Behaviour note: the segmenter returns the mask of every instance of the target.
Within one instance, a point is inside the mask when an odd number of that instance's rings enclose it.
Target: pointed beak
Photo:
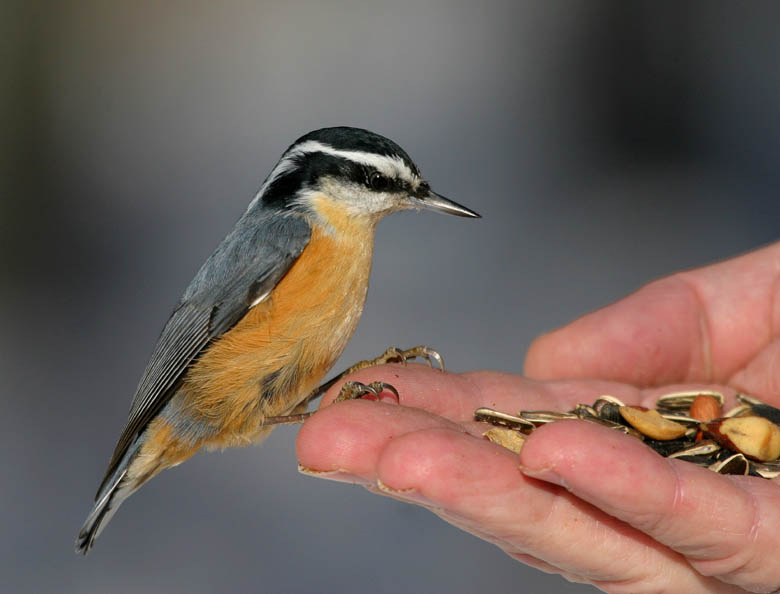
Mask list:
[[[481,218],[481,215],[465,207],[434,192],[429,190],[425,195],[413,197],[412,201],[415,206],[434,211],[463,217],[476,218]]]

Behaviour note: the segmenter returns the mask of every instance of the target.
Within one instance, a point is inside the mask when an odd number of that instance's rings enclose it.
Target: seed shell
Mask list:
[[[664,419],[688,426],[698,427],[701,421],[697,419],[687,415],[676,412],[663,412],[659,411],[659,413]]]
[[[721,446],[713,440],[705,440],[676,451],[668,456],[670,458],[675,458],[693,456],[708,456],[716,453],[721,450]]]
[[[477,409],[474,413],[474,420],[488,423],[495,425],[528,432],[532,431],[536,426],[531,422],[516,416],[494,410],[486,407],[482,407]]]
[[[714,391],[700,390],[693,391],[684,391],[667,394],[657,399],[656,406],[659,408],[666,408],[678,410],[688,410],[697,396],[702,395],[707,395],[716,399],[721,407],[724,402],[724,398],[722,394]]]
[[[610,395],[602,395],[594,402],[593,407],[598,411],[603,404],[612,404],[618,406],[625,406],[625,403],[617,398]]]
[[[657,440],[658,439],[645,439],[645,444],[646,444],[659,454],[665,457],[670,457],[675,453],[691,445],[691,441],[687,439]]]
[[[575,406],[575,408],[570,412],[576,415],[580,419],[585,419],[599,416],[598,411],[592,406],[585,404],[580,403]]]
[[[589,417],[582,420],[600,425],[601,425],[610,429],[616,430],[636,438],[641,441],[644,440],[644,436],[634,428],[623,423],[619,423],[598,417]]]
[[[753,462],[751,465],[751,469],[759,476],[766,479],[774,479],[780,477],[780,465],[771,463],[763,463]]]
[[[694,464],[698,466],[707,467],[711,466],[713,463],[713,457],[710,455],[700,455],[696,456],[679,456],[675,459],[681,460],[685,462]]]
[[[750,415],[753,407],[750,405],[744,404],[740,404],[730,409],[721,416],[725,417],[729,417],[746,416]]]
[[[765,404],[756,404],[751,407],[752,414],[762,417],[780,426],[780,410],[772,406]]]
[[[736,396],[737,399],[740,403],[752,406],[756,405],[765,404],[760,400],[747,394],[741,393],[737,393]]]
[[[620,413],[620,405],[615,404],[611,403],[607,403],[603,405],[598,409],[600,418],[608,420],[615,423],[623,423],[623,418]]]
[[[709,469],[720,474],[743,475],[749,475],[750,466],[748,460],[740,453],[732,455],[709,466]]]
[[[579,419],[578,415],[573,413],[565,413],[554,411],[546,411],[542,410],[536,411],[527,411],[523,410],[518,413],[518,417],[535,425],[535,426],[561,420],[574,419]]]

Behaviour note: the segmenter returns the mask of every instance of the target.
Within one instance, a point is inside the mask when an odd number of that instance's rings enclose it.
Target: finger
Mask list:
[[[526,359],[525,370],[529,376],[539,379],[596,377],[644,386],[681,382],[701,382],[724,383],[780,334],[780,242],[761,250],[715,265],[675,275],[650,284],[623,300],[577,320],[563,328],[542,336],[533,343]]]
[[[345,379],[366,383],[382,381],[393,385],[399,392],[401,405],[421,408],[455,421],[467,421],[472,419],[475,409],[484,406],[511,413],[524,409],[570,410],[579,402],[593,402],[601,394],[611,394],[629,403],[638,402],[639,393],[634,387],[607,381],[539,382],[525,379],[517,375],[494,372],[446,373],[418,364],[403,366],[394,364],[365,369]],[[342,384],[337,384],[324,395],[321,406],[329,405],[338,394]]]
[[[467,433],[443,419],[437,422],[432,414],[410,408],[365,402],[348,402],[322,411],[310,419],[301,431],[298,450],[301,463],[339,468],[375,485],[373,489],[397,499],[426,506],[448,521],[493,543],[519,559],[528,554],[559,572],[593,582],[611,592],[676,591],[691,593],[704,592],[732,592],[732,588],[701,576],[688,565],[681,555],[668,550],[645,535],[572,496],[563,489],[525,478],[519,471],[517,455]],[[349,422],[325,425],[326,415],[350,415]],[[317,443],[317,451],[303,443],[304,439]]]
[[[443,427],[464,431],[460,426],[442,417],[420,409],[400,407],[389,403],[355,400],[324,408],[308,419],[301,428],[296,439],[296,449],[298,460],[304,472],[321,474],[323,478],[351,482],[376,482],[375,467],[381,451],[391,440],[410,431]],[[403,408],[403,414],[398,414],[398,410]]]
[[[775,339],[758,353],[744,368],[739,370],[731,379],[729,383],[744,392],[759,396],[769,403],[780,404],[780,339]],[[780,310],[780,303],[776,306]]]
[[[527,441],[520,455],[526,474],[564,487],[571,493],[650,536],[655,540],[684,555],[698,572],[753,591],[768,592],[780,588],[780,568],[776,561],[776,552],[780,544],[780,484],[753,477],[726,477],[685,462],[662,458],[640,442],[590,424],[575,421],[557,423],[540,428]]]

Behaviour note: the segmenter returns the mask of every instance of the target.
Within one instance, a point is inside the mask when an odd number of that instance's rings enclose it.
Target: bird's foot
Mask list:
[[[421,345],[408,349],[402,350],[396,347],[391,346],[380,356],[374,359],[361,361],[351,367],[341,375],[353,373],[362,369],[382,365],[389,363],[400,363],[405,365],[408,360],[419,358],[425,359],[429,366],[433,367],[434,360],[442,371],[444,371],[444,364],[441,355],[436,351],[426,346]]]
[[[367,395],[373,395],[378,401],[381,394],[386,390],[392,392],[396,398],[400,403],[400,397],[396,388],[390,384],[380,381],[372,382],[369,384],[364,384],[360,382],[350,381],[343,385],[338,395],[332,403],[335,403],[359,399]]]

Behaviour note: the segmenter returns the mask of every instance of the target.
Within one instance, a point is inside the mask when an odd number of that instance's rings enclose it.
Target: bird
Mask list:
[[[379,134],[360,128],[342,126],[318,129],[298,138],[282,155],[241,217],[193,278],[165,324],[134,395],[127,420],[97,492],[93,506],[77,537],[75,550],[86,555],[121,503],[160,471],[182,463],[200,450],[247,445],[265,439],[276,424],[303,420],[308,403],[343,374],[318,389],[318,385],[342,353],[361,316],[367,292],[376,223],[394,210],[425,209],[476,219],[481,215],[432,191],[416,164],[398,144]],[[439,359],[437,353],[422,346],[404,352],[393,348],[367,365],[419,356]],[[353,382],[343,389],[340,399],[380,392],[391,385],[376,383],[367,386]]]

